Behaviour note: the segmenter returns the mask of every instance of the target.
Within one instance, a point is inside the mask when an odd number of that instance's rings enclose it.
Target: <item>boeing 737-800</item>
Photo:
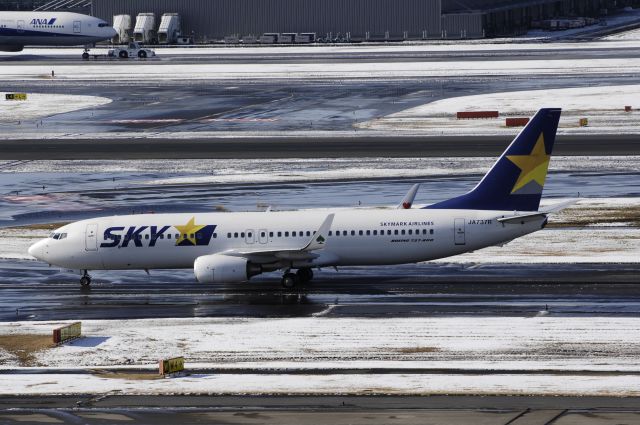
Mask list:
[[[263,272],[283,270],[282,285],[289,288],[312,279],[314,268],[358,265],[373,266],[421,262],[455,255],[506,242],[544,228],[549,214],[564,207],[566,202],[542,211],[539,207],[560,115],[560,109],[541,109],[514,140],[476,187],[466,194],[421,208],[374,209],[370,208],[349,208],[284,211],[216,213],[148,214],[104,217],[75,222],[55,230],[49,238],[39,241],[28,250],[31,255],[52,265],[83,271],[81,285],[90,285],[88,270],[193,268],[197,281],[210,283],[227,282],[243,282]]]
[[[85,46],[113,38],[117,33],[113,27],[103,20],[95,17],[69,12],[22,12],[2,11],[0,15],[0,51],[19,52],[27,45],[48,46],[72,46],[81,45]],[[89,56],[85,51],[86,59]]]

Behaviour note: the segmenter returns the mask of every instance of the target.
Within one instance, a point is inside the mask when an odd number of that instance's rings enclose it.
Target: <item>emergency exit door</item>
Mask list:
[[[85,240],[85,247],[86,251],[97,251],[97,224],[91,223],[86,225]]]
[[[454,237],[455,245],[465,245],[465,219],[463,218],[457,218],[455,219],[454,228]]]

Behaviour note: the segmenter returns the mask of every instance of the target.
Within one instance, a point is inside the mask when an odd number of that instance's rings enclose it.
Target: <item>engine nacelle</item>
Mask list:
[[[246,258],[217,254],[198,257],[194,263],[194,273],[198,282],[203,283],[220,283],[243,282],[248,281],[250,277],[262,273],[261,266],[250,263]]]

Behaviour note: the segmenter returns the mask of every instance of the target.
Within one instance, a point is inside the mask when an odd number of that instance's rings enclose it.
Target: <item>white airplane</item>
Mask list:
[[[91,45],[97,42],[110,39],[117,34],[114,28],[103,20],[95,17],[69,12],[57,12],[53,11],[41,12],[26,12],[0,11],[0,51],[17,52],[22,51],[25,46],[60,46]],[[86,49],[82,57],[89,58]]]
[[[50,237],[34,244],[29,250],[30,255],[51,265],[82,271],[81,285],[86,286],[92,282],[87,270],[159,269],[193,268],[197,281],[206,283],[243,282],[258,274],[279,270],[284,271],[281,283],[286,288],[310,281],[313,276],[312,268],[362,265],[373,266],[421,262],[455,255],[506,242],[544,228],[549,214],[566,207],[567,201],[544,210],[539,207],[561,111],[557,109],[541,109],[515,139],[475,188],[466,194],[421,208],[409,208],[415,194],[408,193],[403,207],[387,209],[347,208],[260,212],[157,214],[114,216],[74,222],[55,230]]]

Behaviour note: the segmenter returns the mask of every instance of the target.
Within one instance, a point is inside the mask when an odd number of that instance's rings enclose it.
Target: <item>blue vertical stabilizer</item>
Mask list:
[[[425,207],[431,209],[462,209],[538,211],[550,159],[555,140],[561,109],[555,108],[540,109],[509,146],[494,165],[473,190],[463,195]]]

